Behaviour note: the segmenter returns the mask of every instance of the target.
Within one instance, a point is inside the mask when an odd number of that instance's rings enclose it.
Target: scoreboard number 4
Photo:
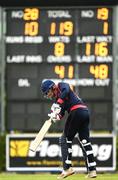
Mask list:
[[[59,77],[60,78],[62,79],[65,78],[66,74],[66,71],[67,69],[67,78],[72,79],[74,76],[74,66],[73,65],[69,65],[67,68],[66,70],[66,68],[64,65],[57,65],[54,67],[54,71]]]

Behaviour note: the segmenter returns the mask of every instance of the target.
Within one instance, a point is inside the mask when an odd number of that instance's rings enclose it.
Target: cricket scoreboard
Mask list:
[[[112,87],[113,83],[112,79],[113,65],[113,27],[112,23],[113,19],[113,11],[112,7],[103,7],[65,7],[54,7],[50,8],[42,7],[33,7],[11,8],[5,9],[6,25],[5,43],[6,61],[6,96],[7,104],[6,108],[7,114],[7,130],[17,130],[30,131],[39,130],[39,129],[48,117],[47,115],[50,111],[51,102],[43,97],[40,88],[42,80],[46,79],[50,79],[57,83],[62,81],[69,83],[75,92],[85,101],[89,108],[91,120],[91,130],[107,130],[112,131],[113,126],[112,123]],[[51,131],[61,131],[63,126],[64,120],[56,124],[55,124]]]

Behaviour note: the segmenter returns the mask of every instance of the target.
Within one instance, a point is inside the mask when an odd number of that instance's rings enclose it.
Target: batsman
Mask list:
[[[42,81],[41,88],[42,91],[45,97],[50,99],[54,102],[53,103],[51,107],[51,113],[47,115],[55,122],[57,122],[62,119],[66,111],[68,112],[68,116],[66,121],[65,124],[64,129],[59,141],[60,141],[62,158],[63,166],[63,170],[61,174],[56,178],[61,179],[62,179],[67,177],[75,173],[75,171],[72,166],[72,160],[71,162],[72,156],[72,142],[76,134],[77,134],[82,148],[84,150],[84,154],[87,168],[88,172],[87,177],[90,178],[95,178],[97,177],[96,168],[96,163],[94,158],[92,146],[90,140],[89,131],[89,112],[87,107],[83,102],[81,98],[73,91],[68,83],[60,82],[56,85],[52,80],[48,79],[49,80]]]

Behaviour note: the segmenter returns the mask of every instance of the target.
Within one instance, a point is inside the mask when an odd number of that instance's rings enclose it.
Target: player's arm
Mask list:
[[[63,118],[61,117],[63,117],[65,113],[64,104],[64,100],[67,96],[68,98],[69,90],[70,92],[70,88],[69,84],[65,83],[59,83],[59,84],[58,88],[60,89],[60,93],[59,97],[56,102],[55,104],[54,102],[51,108],[51,113],[47,115],[53,120],[54,120],[54,122],[58,121],[59,120]]]
[[[58,99],[57,99],[56,103],[53,104],[51,108],[52,113],[48,115],[50,116],[48,117],[51,117],[56,123],[56,119],[57,120],[63,119],[61,118],[65,115],[65,111],[64,104],[65,98],[68,98],[68,95],[70,91],[70,87],[69,84],[65,83],[60,83],[59,82],[58,87],[60,91],[60,94]]]
[[[61,93],[60,94],[58,100],[57,98],[57,103],[61,105],[64,103],[66,97],[67,99],[68,97],[68,95],[70,91],[70,87],[69,84],[65,83],[59,83],[59,88]]]

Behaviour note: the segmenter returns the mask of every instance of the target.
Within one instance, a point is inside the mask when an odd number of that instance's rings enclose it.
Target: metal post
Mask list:
[[[5,28],[5,18],[4,13],[2,8],[0,6],[0,78],[1,76],[0,81],[0,93],[1,91],[0,98],[0,134],[3,134],[5,131],[5,87],[4,89],[5,81],[5,44],[4,40]]]
[[[117,6],[114,8],[115,12],[114,10],[113,28],[114,30],[113,35],[114,33],[113,40],[114,44],[113,49],[113,54],[114,56],[113,61],[114,59],[113,66],[113,119],[114,129],[115,133],[118,133],[118,22],[117,24],[118,20],[118,6]]]

